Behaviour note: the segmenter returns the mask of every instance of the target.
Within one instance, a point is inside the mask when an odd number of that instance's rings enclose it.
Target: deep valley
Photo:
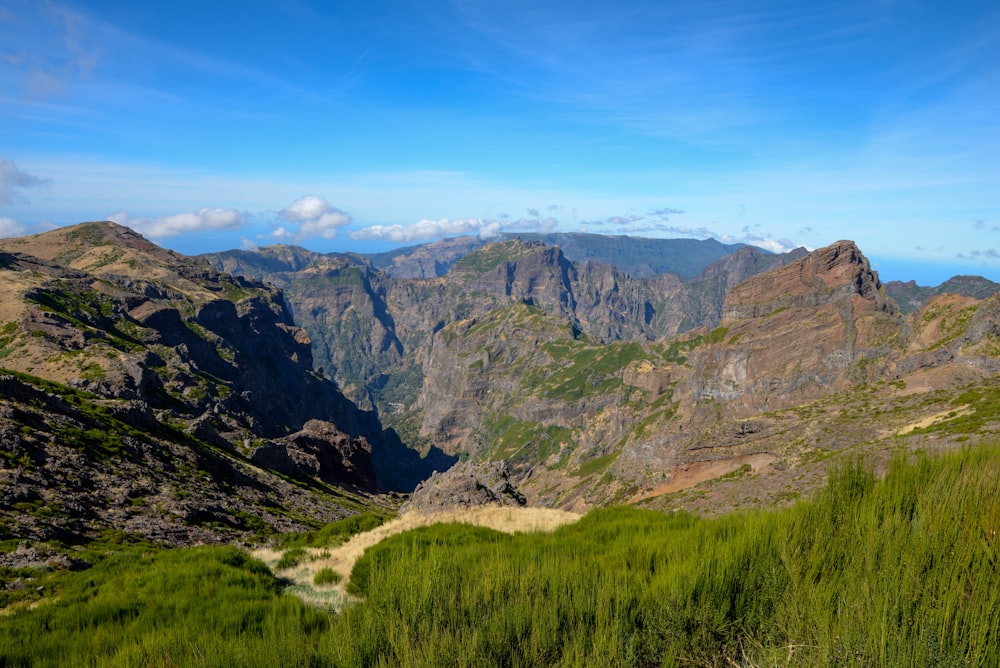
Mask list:
[[[0,243],[0,665],[984,665],[1000,661],[1000,640],[991,618],[999,589],[1000,284],[965,275],[935,287],[882,282],[859,247],[849,240],[777,256],[750,246],[586,235],[526,235],[492,241],[458,238],[375,256],[322,254],[289,245],[188,257],[161,248],[124,226],[96,221]],[[525,509],[582,519],[505,533],[452,520],[394,534],[381,527],[395,516],[477,511],[488,505],[514,526]],[[379,530],[366,551],[340,561],[338,547]]]

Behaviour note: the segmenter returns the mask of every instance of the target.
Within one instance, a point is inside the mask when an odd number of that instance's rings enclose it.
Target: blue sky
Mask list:
[[[284,242],[322,251],[375,251],[455,235],[546,229],[749,242],[776,251],[854,239],[886,280],[911,278],[927,286],[964,272],[1000,279],[1000,7],[994,2],[734,2],[453,1],[308,3],[294,0],[223,2],[64,2],[0,0],[0,235],[24,234],[87,220],[112,219],[131,226],[162,245],[189,253]]]

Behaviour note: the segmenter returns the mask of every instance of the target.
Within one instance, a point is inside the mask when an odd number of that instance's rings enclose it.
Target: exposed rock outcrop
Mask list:
[[[475,507],[487,505],[510,506],[523,506],[527,501],[510,480],[510,472],[507,463],[500,461],[481,463],[461,463],[444,472],[436,472],[428,479],[419,485],[402,509],[404,511],[430,512],[458,507]]]

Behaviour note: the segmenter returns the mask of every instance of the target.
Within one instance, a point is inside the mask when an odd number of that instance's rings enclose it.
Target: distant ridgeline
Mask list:
[[[576,263],[591,261],[613,266],[621,272],[638,277],[647,277],[662,273],[673,273],[684,279],[696,278],[706,266],[746,246],[745,244],[723,244],[715,240],[663,239],[579,233],[509,233],[501,236],[500,240],[518,240],[541,243],[548,246],[559,246],[566,259]],[[454,261],[491,242],[474,237],[457,237],[427,244],[405,247],[382,253],[368,255],[373,265],[388,274],[400,278],[424,278],[444,276]]]

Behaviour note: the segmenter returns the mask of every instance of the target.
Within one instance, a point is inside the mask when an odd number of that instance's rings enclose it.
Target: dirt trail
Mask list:
[[[351,570],[364,551],[390,536],[423,526],[440,523],[457,522],[487,527],[508,533],[529,532],[547,532],[579,519],[581,515],[560,510],[540,508],[482,507],[426,513],[410,512],[368,532],[356,535],[342,545],[331,548],[308,548],[310,560],[292,569],[281,571],[279,575],[294,582],[288,590],[313,604],[339,610],[351,600],[345,589]],[[323,568],[331,568],[343,578],[337,584],[318,587],[313,584],[314,575]],[[263,561],[273,570],[282,555],[281,551],[268,548],[253,551],[253,556]]]

